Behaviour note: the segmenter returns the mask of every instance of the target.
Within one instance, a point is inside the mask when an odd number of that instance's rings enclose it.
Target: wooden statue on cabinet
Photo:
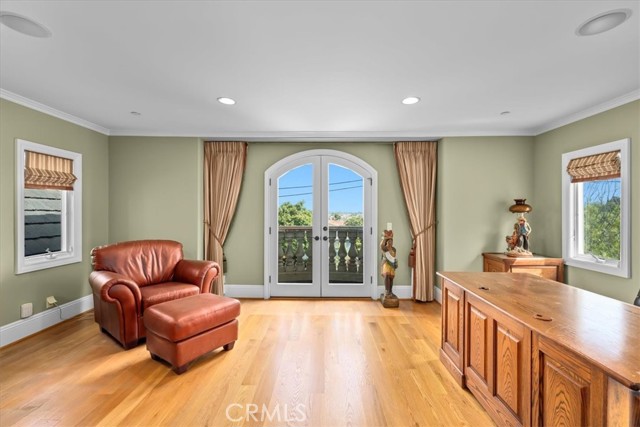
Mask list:
[[[514,257],[532,256],[533,254],[530,250],[529,239],[532,229],[524,215],[519,216],[517,221],[514,225],[514,229],[511,236],[506,236],[507,248],[507,255]]]

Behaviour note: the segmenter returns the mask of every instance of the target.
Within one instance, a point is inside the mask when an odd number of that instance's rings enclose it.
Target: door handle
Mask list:
[[[326,241],[328,240],[328,237],[327,236],[323,236],[323,240]]]
[[[314,240],[318,241],[320,238],[319,236],[314,236]]]

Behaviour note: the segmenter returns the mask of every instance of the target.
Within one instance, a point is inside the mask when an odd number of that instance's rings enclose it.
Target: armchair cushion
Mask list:
[[[100,324],[101,329],[114,337],[126,348],[130,348],[138,344],[139,340],[147,336],[143,320],[144,311],[153,305],[194,295],[210,292],[212,282],[216,279],[220,271],[218,264],[212,261],[183,260],[182,246],[179,242],[164,240],[144,240],[118,243],[94,248],[91,252],[93,271],[88,278],[93,292],[95,321]]]
[[[200,289],[197,286],[190,284],[174,282],[173,281],[140,288],[140,292],[142,296],[142,309],[143,311],[154,305],[164,302],[199,294]]]

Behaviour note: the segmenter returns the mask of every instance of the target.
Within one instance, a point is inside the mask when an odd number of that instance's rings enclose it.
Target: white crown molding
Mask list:
[[[24,106],[109,136],[171,137],[200,138],[207,140],[239,140],[253,142],[281,142],[285,141],[300,142],[373,142],[415,141],[436,140],[446,137],[471,137],[530,136],[537,136],[541,134],[640,99],[640,88],[624,95],[578,112],[553,120],[535,128],[513,131],[498,130],[494,131],[437,131],[419,134],[414,132],[395,132],[391,131],[377,132],[344,131],[340,132],[311,131],[291,132],[224,132],[208,136],[170,131],[158,131],[117,129],[111,130],[70,114],[58,110],[9,91],[0,88],[0,97]]]
[[[16,321],[0,327],[0,347],[4,346],[27,337],[64,321],[93,308],[93,295],[89,295],[51,309],[41,312],[27,318]]]
[[[471,131],[459,132],[436,132],[428,134],[422,134],[389,131],[377,132],[344,131],[338,132],[316,131],[284,132],[224,132],[213,135],[206,136],[182,133],[155,131],[151,132],[139,130],[112,130],[109,136],[150,137],[193,137],[205,140],[261,142],[379,142],[414,141],[434,141],[446,137],[477,137],[490,136],[494,137],[505,136],[534,136],[530,131],[489,131],[475,132]]]
[[[628,93],[613,99],[564,117],[552,120],[533,130],[531,134],[537,136],[541,134],[595,115],[634,101],[640,99],[640,89],[637,89]]]
[[[200,138],[207,141],[236,141],[259,142],[386,142],[409,141],[435,141],[445,137],[484,137],[535,136],[529,131],[489,131],[475,132],[471,131],[459,132],[439,132],[431,134],[419,135],[414,133],[392,132],[368,132],[348,131],[338,132],[316,131],[292,132],[224,132],[208,136],[157,131],[152,132],[139,130],[112,130],[110,136],[143,137],[177,137]]]
[[[107,136],[111,134],[109,129],[108,129],[86,120],[53,108],[46,105],[9,91],[0,88],[0,98],[7,100],[32,109],[60,119],[94,131],[98,132]]]

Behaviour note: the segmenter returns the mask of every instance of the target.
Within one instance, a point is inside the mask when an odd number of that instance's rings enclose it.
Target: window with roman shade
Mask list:
[[[33,271],[82,261],[82,154],[43,144],[16,139],[16,275]]]
[[[619,178],[621,174],[620,150],[615,151],[577,158],[571,159],[567,167],[567,173],[570,175],[572,183]]]
[[[77,179],[73,172],[73,160],[66,158],[25,150],[24,184],[24,188],[29,189],[70,190],[74,189],[73,185]]]
[[[627,138],[562,154],[563,174],[562,180],[563,220],[563,257],[567,265],[624,277],[630,277],[630,161],[629,157],[630,139]]]

